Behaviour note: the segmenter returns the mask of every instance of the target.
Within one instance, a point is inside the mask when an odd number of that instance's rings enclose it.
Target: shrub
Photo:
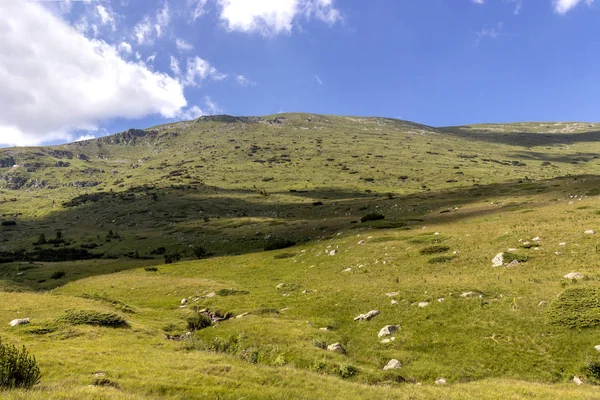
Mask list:
[[[297,255],[294,253],[282,253],[274,256],[274,259],[284,259],[291,258]]]
[[[211,325],[212,323],[211,319],[207,316],[199,313],[195,313],[189,316],[186,319],[188,330],[193,331],[200,330],[205,328]]]
[[[340,377],[345,379],[350,378],[354,376],[358,373],[358,369],[354,366],[349,364],[341,364],[339,368],[338,373]]]
[[[519,262],[519,263],[526,262],[528,261],[529,257],[525,255],[522,255],[514,253],[509,253],[505,252],[504,254],[503,252],[503,260],[505,263],[509,263],[515,260]]]
[[[144,270],[148,272],[157,272],[158,270],[158,268],[156,267],[145,267]]]
[[[33,245],[37,245],[46,244],[47,242],[46,238],[44,233],[41,233],[39,236],[37,241],[33,243]]]
[[[428,260],[428,263],[431,264],[446,263],[451,261],[456,257],[450,256],[436,256],[438,257],[434,257]]]
[[[363,223],[371,221],[376,221],[385,219],[385,217],[383,214],[377,213],[371,213],[362,217],[360,221]]]
[[[313,339],[312,342],[313,346],[314,346],[321,349],[326,349],[327,347],[327,343],[321,340],[315,339]]]
[[[120,387],[117,383],[110,380],[106,378],[99,378],[101,379],[96,379],[93,384],[95,386],[108,387],[112,387],[116,389],[119,389]]]
[[[419,252],[422,255],[426,255],[442,253],[446,252],[450,250],[450,247],[437,245],[438,246],[432,246],[421,249]]]
[[[0,388],[4,389],[19,388],[29,388],[40,382],[41,377],[41,373],[34,356],[30,356],[24,346],[20,352],[16,347],[12,346],[4,345],[0,338]]]
[[[100,312],[92,310],[67,310],[63,316],[59,318],[59,322],[62,322],[74,325],[88,325],[108,327],[116,328],[121,327],[128,327],[128,324],[124,318],[117,314]]]
[[[288,239],[275,239],[264,245],[264,249],[265,251],[269,251],[287,248],[288,248],[293,246],[297,244],[293,241]]]
[[[63,278],[65,275],[66,277],[66,272],[62,270],[58,270],[51,274],[50,278],[56,280]]]
[[[3,226],[14,226],[16,225],[16,221],[12,221],[13,220],[9,221],[2,221],[1,224]]]
[[[205,250],[203,247],[199,246],[194,246],[192,249],[194,255],[197,259],[201,259],[206,258],[211,256],[212,254]]]
[[[244,290],[228,289],[221,289],[215,293],[220,296],[225,296],[242,295],[249,294],[249,292]]]
[[[586,364],[585,369],[585,373],[587,377],[596,381],[600,381],[600,362],[595,361],[591,361]]]

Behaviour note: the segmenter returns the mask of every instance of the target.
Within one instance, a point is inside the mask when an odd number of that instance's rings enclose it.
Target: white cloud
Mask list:
[[[189,51],[193,49],[193,45],[189,43],[182,39],[178,38],[176,40],[176,45],[177,49],[181,52]]]
[[[313,18],[332,24],[341,19],[340,12],[333,6],[333,0],[255,0],[251,1],[245,0],[216,0],[221,9],[220,17],[228,30],[250,33],[258,32],[265,36],[283,33],[291,33],[294,23],[298,16],[303,16],[308,19]]]
[[[154,63],[154,62],[156,58],[157,53],[152,53],[148,58],[147,56],[146,62],[149,63]]]
[[[248,87],[257,85],[255,84],[257,83],[250,80],[243,75],[237,75],[236,78],[236,82],[241,86]]]
[[[132,53],[132,47],[129,43],[123,41],[118,45],[118,49],[121,53],[122,52],[129,54]]]
[[[315,75],[315,79],[319,85],[323,85],[323,81],[321,79],[318,75]]]
[[[180,67],[179,62],[175,57],[171,56],[170,59],[170,68],[175,76],[178,77],[181,75],[181,71]]]
[[[165,30],[171,22],[171,14],[168,3],[165,1],[162,7],[156,11],[156,15],[152,18],[147,15],[133,27],[133,36],[138,44],[151,44],[155,38],[159,38],[163,36]]]
[[[564,14],[566,13],[575,7],[580,3],[585,2],[587,6],[591,6],[594,0],[553,0],[554,11],[559,14]]]
[[[76,142],[84,141],[94,139],[96,138],[96,136],[89,134],[85,135],[82,135],[78,137],[75,141]]]
[[[186,75],[184,83],[187,86],[199,86],[200,81],[208,79],[214,80],[216,81],[225,79],[227,75],[219,72],[217,69],[208,62],[196,56],[196,57],[187,59],[187,64]]]
[[[152,114],[159,114],[167,118],[173,118],[186,104],[182,84],[168,75],[151,71],[142,63],[127,62],[121,58],[116,48],[98,40],[88,39],[37,3],[31,2],[0,1],[0,58],[0,141],[4,145],[32,145],[54,140],[73,140],[73,130],[93,130],[100,122],[113,118],[139,118]]]
[[[115,14],[109,9],[108,9],[102,5],[97,5],[96,8],[97,15],[99,16],[102,25],[110,25],[113,31],[117,30],[116,29],[116,23]]]
[[[142,21],[135,25],[133,32],[134,37],[138,44],[146,44],[152,42],[152,25],[150,21],[149,17],[146,16]]]
[[[485,0],[471,0],[473,3],[478,4],[484,4]]]
[[[202,109],[196,105],[187,108],[178,113],[177,118],[183,120],[193,120],[205,115],[214,115],[219,114],[223,112],[212,100],[209,96],[205,96],[205,107],[206,108]]]
[[[157,11],[155,28],[157,36],[161,37],[165,28],[170,24],[171,18],[169,7],[167,2],[165,1],[162,8]]]
[[[478,45],[483,39],[487,38],[492,39],[496,39],[500,36],[502,35],[503,27],[503,23],[499,22],[496,27],[492,28],[486,28],[482,29],[476,33],[477,37],[476,42],[475,40],[475,45]]]
[[[190,22],[194,22],[200,17],[206,14],[206,5],[208,1],[209,0],[188,0],[188,7],[189,5],[191,11]]]

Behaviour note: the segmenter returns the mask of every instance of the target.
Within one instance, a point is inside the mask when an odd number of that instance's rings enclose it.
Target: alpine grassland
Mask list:
[[[5,389],[0,396],[7,399],[503,399],[600,399],[600,268],[600,123],[519,123],[436,128],[394,119],[297,114],[256,117],[212,116],[60,146],[0,149],[0,343],[27,350],[38,365],[42,378],[34,387]],[[28,323],[9,325],[12,320],[29,318]]]

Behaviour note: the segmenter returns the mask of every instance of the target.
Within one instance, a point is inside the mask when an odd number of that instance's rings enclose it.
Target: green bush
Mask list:
[[[66,277],[66,272],[62,270],[58,270],[60,271],[56,271],[49,277],[52,279],[57,280],[63,278],[65,275]]]
[[[57,320],[60,322],[76,325],[88,325],[108,327],[116,328],[121,327],[128,327],[129,325],[124,318],[117,314],[111,313],[107,313],[91,310],[68,310]]]
[[[287,248],[288,248],[293,246],[297,244],[293,241],[288,239],[275,239],[266,244],[265,243],[264,249],[265,251],[269,251]]]
[[[519,263],[523,263],[528,261],[529,257],[525,255],[522,255],[514,253],[509,253],[505,252],[504,254],[503,252],[503,260],[505,263],[509,263],[515,260],[519,262]]]
[[[421,249],[419,252],[422,255],[428,255],[442,253],[446,252],[450,250],[450,247],[446,246],[436,245],[438,246],[432,246]]]
[[[383,214],[377,213],[371,213],[362,217],[360,221],[363,223],[371,221],[376,221],[385,219],[385,217]]]
[[[274,256],[274,259],[284,259],[291,258],[297,255],[294,253],[281,253]]]
[[[358,369],[354,366],[349,364],[342,364],[339,368],[338,373],[340,377],[345,379],[350,378],[354,376],[358,373]]]
[[[312,342],[313,346],[314,346],[321,349],[326,349],[327,347],[327,343],[321,340],[315,339],[313,339]]]
[[[436,257],[430,258],[428,261],[429,264],[433,264],[446,263],[451,261],[456,257],[452,256],[438,256]]]
[[[220,296],[222,296],[244,295],[249,294],[249,292],[244,290],[228,289],[221,289],[215,293]]]
[[[158,268],[156,267],[145,267],[144,270],[148,272],[157,272],[158,270]]]
[[[547,309],[549,320],[553,323],[569,327],[573,329],[577,329],[595,327],[600,325],[600,287],[579,287],[569,288],[565,290],[552,301],[550,303]]]
[[[585,367],[585,373],[588,378],[596,381],[600,381],[600,362],[594,361],[590,361],[592,362],[587,363]]]
[[[207,316],[199,313],[195,313],[189,316],[186,319],[188,330],[193,331],[200,330],[207,327],[211,325],[212,323],[211,319]]]
[[[16,347],[12,346],[4,345],[0,338],[0,388],[4,389],[19,388],[29,388],[40,382],[41,377],[41,373],[34,356],[30,356],[24,346],[20,352]]]
[[[194,255],[197,259],[203,259],[211,256],[212,254],[207,251],[207,250],[200,246],[194,246],[192,249],[192,251]]]

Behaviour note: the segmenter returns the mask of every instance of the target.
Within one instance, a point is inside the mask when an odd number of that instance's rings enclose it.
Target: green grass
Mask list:
[[[26,346],[39,362],[43,381],[32,390],[3,392],[7,399],[85,398],[130,399],[249,398],[456,399],[599,398],[599,389],[593,385],[599,333],[597,251],[594,236],[582,232],[598,228],[596,188],[600,183],[600,165],[593,156],[600,148],[591,128],[583,125],[527,124],[474,126],[437,129],[395,120],[287,114],[281,126],[263,120],[236,122],[215,118],[154,128],[158,133],[117,143],[115,137],[54,148],[0,150],[24,165],[34,160],[44,165],[29,173],[22,167],[0,171],[0,175],[47,181],[51,187],[0,188],[0,207],[5,219],[17,224],[1,226],[0,259],[18,257],[0,266],[0,335],[5,343]],[[90,260],[47,262],[27,259],[41,233],[52,239],[59,228],[62,234],[58,248],[83,248],[102,257]],[[234,317],[208,326],[196,317],[202,308]],[[54,149],[85,154],[91,161],[62,158],[71,167],[58,167]],[[381,343],[377,335],[382,326],[401,324],[393,342]],[[491,259],[502,251],[506,261],[527,262],[515,268],[491,268]],[[117,320],[127,321],[127,330],[83,322]],[[356,315],[378,309],[382,313],[370,321],[354,322]],[[98,187],[77,189],[71,185],[73,181],[100,181]],[[562,276],[575,271],[585,274],[586,281],[568,282]],[[391,372],[381,370],[390,359],[398,359],[404,367]],[[322,347],[340,342],[347,354],[332,353]],[[30,318],[30,325],[8,327],[14,318]],[[384,220],[359,222],[368,214],[386,215]],[[65,310],[79,310],[70,323],[65,323]],[[445,388],[433,385],[442,376],[450,383]],[[575,375],[586,381],[580,388],[571,382]],[[483,296],[460,296],[473,290]],[[55,249],[54,244],[42,244],[41,249]],[[175,261],[165,265],[165,255]]]

